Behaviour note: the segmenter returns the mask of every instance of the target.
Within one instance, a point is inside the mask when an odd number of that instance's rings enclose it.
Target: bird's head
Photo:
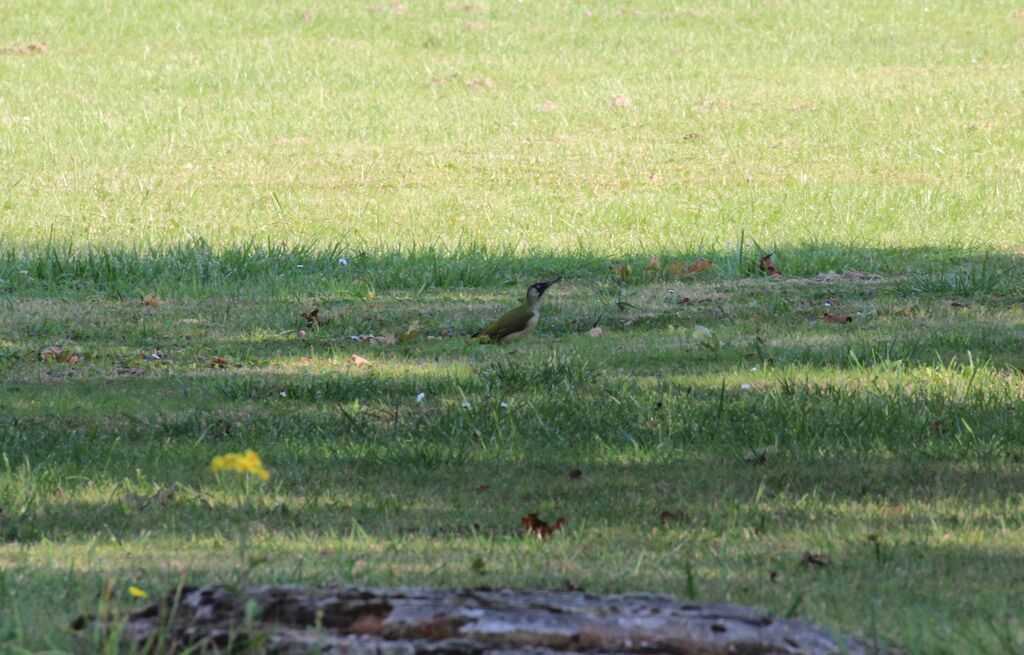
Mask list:
[[[528,288],[527,295],[527,300],[531,305],[539,303],[548,289],[553,285],[559,282],[562,278],[562,276],[558,276],[557,278],[547,281],[542,281],[535,283]]]

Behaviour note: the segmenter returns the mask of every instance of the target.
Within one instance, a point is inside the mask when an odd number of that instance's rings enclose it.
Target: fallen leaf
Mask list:
[[[320,308],[315,307],[306,312],[300,312],[299,316],[306,320],[307,329],[316,329],[323,322],[319,316]]]
[[[40,351],[40,359],[44,361],[56,361],[66,363],[77,363],[83,361],[84,357],[77,353],[65,350],[59,346],[51,346]]]
[[[357,354],[353,354],[349,359],[350,363],[356,366],[370,366],[371,362]]]
[[[603,331],[601,327],[595,326],[588,331],[588,334],[593,337],[597,337],[602,335]]]
[[[694,275],[710,269],[714,263],[710,260],[704,259],[700,259],[689,264],[686,268],[686,275]]]
[[[231,364],[227,359],[218,356],[211,359],[211,367],[218,368],[224,368]]]
[[[314,14],[308,11],[304,11],[301,15],[301,19],[305,22],[312,22],[316,16]]]
[[[141,300],[142,305],[156,308],[161,306],[165,302],[154,294],[151,293],[144,296]]]
[[[771,276],[780,276],[782,275],[781,271],[777,268],[772,259],[774,253],[770,253],[762,257],[759,263],[759,268]]]
[[[702,138],[702,132],[692,132],[684,135],[682,140],[697,140]]]
[[[559,517],[554,524],[549,524],[545,521],[539,518],[537,513],[531,513],[521,518],[521,524],[526,529],[527,533],[536,535],[539,539],[546,539],[563,526],[565,522],[565,518]]]
[[[835,315],[825,312],[823,315],[824,322],[831,324],[841,324],[853,322],[853,317],[847,314]]]
[[[541,105],[540,110],[546,112],[550,112],[557,111],[560,107],[555,103],[550,101],[546,101]]]
[[[830,563],[830,559],[828,555],[824,554],[816,554],[805,550],[802,556],[801,563],[804,566],[827,567]]]
[[[611,102],[612,106],[616,108],[627,108],[631,106],[631,102],[630,98],[626,95],[620,93],[613,96]]]
[[[683,522],[688,521],[689,517],[686,511],[682,509],[678,509],[674,511],[670,511],[666,510],[661,512],[659,516],[660,521],[663,525],[672,522]]]
[[[574,468],[568,472],[568,477],[574,480],[579,479],[584,474],[580,468]]]

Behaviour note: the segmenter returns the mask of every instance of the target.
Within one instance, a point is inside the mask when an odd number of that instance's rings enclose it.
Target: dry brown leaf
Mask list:
[[[853,322],[853,317],[847,314],[833,315],[825,311],[823,318],[824,322],[831,324],[843,324]]]
[[[565,518],[559,517],[554,524],[549,524],[545,521],[539,518],[537,513],[531,513],[521,518],[521,523],[529,534],[533,534],[542,539],[546,539],[563,526],[565,522]]]
[[[319,316],[320,309],[315,307],[306,312],[300,312],[299,316],[306,320],[307,328],[312,329],[318,328],[322,321]]]
[[[144,296],[141,300],[142,305],[156,308],[161,306],[165,302],[154,294],[151,293]]]
[[[349,359],[350,363],[356,366],[367,366],[371,365],[371,362],[357,354],[353,354]]]
[[[613,96],[611,102],[612,106],[615,108],[627,108],[631,106],[631,102],[630,98],[626,95],[620,93]]]
[[[65,350],[59,346],[51,346],[40,351],[40,359],[44,361],[56,361],[66,363],[77,363],[83,360],[83,356],[77,353]]]
[[[701,132],[691,132],[682,136],[683,140],[699,140],[703,136]]]
[[[759,263],[759,268],[771,276],[780,276],[782,275],[781,271],[777,268],[772,259],[774,253],[770,253],[762,257]]]
[[[580,468],[575,468],[570,470],[568,474],[568,478],[575,480],[580,478],[584,474]]]
[[[710,260],[704,259],[700,259],[689,264],[686,268],[686,275],[694,275],[710,269],[714,263]]]
[[[224,368],[230,365],[229,360],[219,356],[211,359],[211,367],[218,368]]]

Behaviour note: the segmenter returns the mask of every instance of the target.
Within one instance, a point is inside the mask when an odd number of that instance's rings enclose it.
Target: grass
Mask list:
[[[0,49],[45,41],[47,49],[0,52],[0,367],[0,648],[15,652],[70,649],[72,620],[110,600],[118,613],[139,606],[128,584],[156,593],[180,583],[261,581],[383,585],[579,586],[595,592],[644,590],[756,605],[922,653],[1021,653],[1024,413],[1022,155],[1018,7],[1004,2],[454,3],[237,3],[231,6],[77,3],[56,6],[16,1],[0,9]],[[536,334],[516,349],[472,346],[464,337],[511,303],[532,281],[561,273]],[[209,472],[213,455],[256,449],[273,475],[266,485]],[[544,542],[521,535],[518,518],[533,511],[567,526]],[[713,259],[710,271],[680,278],[671,264]],[[785,276],[768,279],[756,264],[769,251]],[[828,567],[801,565],[804,551],[829,556]],[[317,306],[326,322],[309,326],[298,314]],[[41,358],[54,345],[77,361]],[[166,301],[158,308],[139,303],[150,292]]]

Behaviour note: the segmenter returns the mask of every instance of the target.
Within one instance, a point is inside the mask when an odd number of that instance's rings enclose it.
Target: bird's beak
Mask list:
[[[539,283],[535,286],[539,286],[541,295],[542,295],[553,285],[559,282],[563,278],[560,276],[556,278],[548,281],[543,281]]]

